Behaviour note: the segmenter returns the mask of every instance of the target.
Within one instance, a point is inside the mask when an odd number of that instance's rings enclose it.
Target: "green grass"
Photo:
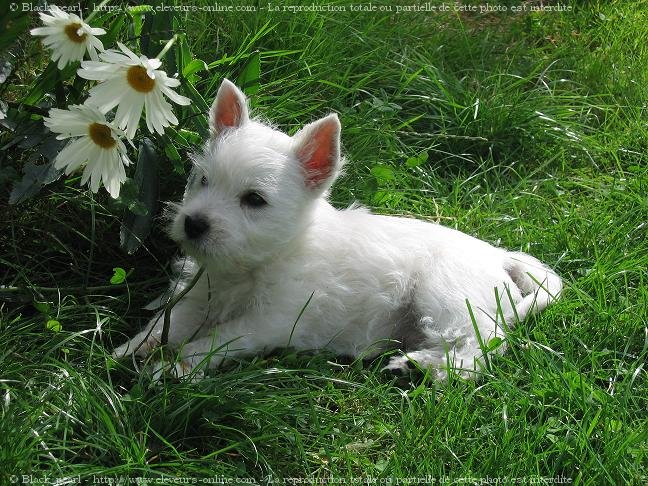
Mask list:
[[[380,362],[343,364],[331,356],[282,353],[214,373],[200,383],[153,383],[148,376],[109,359],[110,350],[142,326],[151,314],[140,308],[164,288],[175,249],[158,226],[147,246],[132,257],[119,250],[119,208],[103,194],[92,198],[77,189],[78,181],[50,185],[41,197],[0,213],[0,297],[0,483],[6,484],[12,474],[77,479],[90,483],[97,477],[253,478],[259,482],[272,478],[372,478],[376,480],[431,477],[461,484],[479,484],[494,478],[569,478],[572,484],[645,484],[648,473],[648,389],[645,363],[648,357],[648,139],[647,135],[648,63],[646,1],[573,2],[574,10],[564,14],[363,14],[359,13],[191,14],[184,19],[193,54],[209,63],[228,55],[261,52],[261,90],[252,98],[255,110],[289,132],[331,110],[340,113],[348,165],[331,198],[341,208],[356,199],[380,212],[411,214],[438,221],[510,249],[527,251],[555,267],[567,282],[564,296],[557,304],[510,332],[507,354],[491,359],[490,370],[477,382],[454,379],[440,386],[424,375],[398,381],[380,373]],[[211,101],[223,75],[236,80],[245,62],[219,64],[200,84],[202,94]],[[183,178],[168,172],[161,198],[179,199]],[[116,265],[130,271],[126,285],[111,287],[108,282]],[[414,168],[405,161],[424,152],[429,158]],[[0,153],[3,167],[20,153]],[[60,321],[61,331],[46,329],[47,319]]]

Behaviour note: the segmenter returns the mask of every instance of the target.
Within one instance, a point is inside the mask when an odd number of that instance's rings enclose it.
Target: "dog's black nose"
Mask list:
[[[194,239],[199,237],[205,233],[209,228],[209,224],[206,218],[199,215],[195,216],[191,216],[187,215],[184,222],[184,229],[186,234],[190,239]]]

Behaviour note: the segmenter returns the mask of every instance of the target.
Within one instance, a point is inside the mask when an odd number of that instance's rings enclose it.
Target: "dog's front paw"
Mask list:
[[[166,374],[172,378],[180,380],[186,380],[192,382],[196,382],[204,377],[204,371],[201,369],[196,369],[196,365],[192,358],[185,358],[173,362],[169,362],[162,360],[157,361],[152,364],[152,373],[154,381],[161,382],[164,378],[164,374]]]
[[[143,340],[135,338],[130,340],[114,349],[112,355],[113,359],[120,359],[127,356],[134,355],[138,357],[143,358],[149,355],[153,349],[159,345],[159,341],[151,335],[149,335]]]

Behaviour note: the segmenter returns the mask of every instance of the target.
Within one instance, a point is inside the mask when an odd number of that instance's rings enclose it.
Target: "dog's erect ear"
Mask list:
[[[340,137],[341,127],[337,114],[332,114],[303,127],[295,136],[297,158],[301,163],[305,173],[307,188],[318,188],[332,181],[337,172],[340,161]]]
[[[210,110],[210,128],[213,136],[220,136],[224,130],[232,128],[238,128],[247,122],[249,118],[246,99],[244,94],[231,82],[227,78],[222,81],[215,99]]]

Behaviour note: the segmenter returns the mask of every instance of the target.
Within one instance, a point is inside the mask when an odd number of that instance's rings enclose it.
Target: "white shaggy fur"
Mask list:
[[[561,293],[562,281],[552,270],[528,254],[506,251],[453,229],[415,219],[374,215],[359,206],[336,211],[325,198],[342,165],[339,149],[340,125],[335,114],[318,120],[291,137],[248,117],[245,97],[231,82],[224,80],[210,114],[212,136],[198,157],[182,203],[176,208],[170,233],[189,256],[180,261],[181,275],[171,288],[175,296],[187,286],[202,264],[207,269],[197,283],[172,310],[169,343],[181,353],[175,372],[183,376],[204,360],[206,366],[217,366],[224,358],[254,355],[289,345],[299,350],[329,349],[341,355],[369,358],[396,346],[406,353],[391,358],[387,369],[406,369],[410,359],[444,377],[448,364],[469,374],[483,356],[469,307],[483,343],[502,335],[506,325],[524,319],[530,311],[543,309]],[[116,357],[130,354],[147,355],[160,340],[164,320],[159,315],[133,339],[115,350]],[[262,196],[267,204],[255,207],[245,202],[250,191]],[[195,228],[188,227],[187,219],[201,219],[203,234]]]

